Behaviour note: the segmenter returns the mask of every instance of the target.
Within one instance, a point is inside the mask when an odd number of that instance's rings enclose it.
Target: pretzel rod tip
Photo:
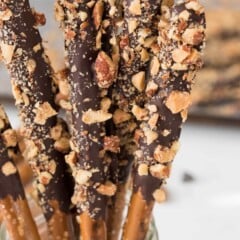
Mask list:
[[[1,104],[0,107],[0,172],[0,213],[6,226],[6,228],[12,240],[26,240],[30,239],[35,240],[39,240],[40,238],[34,221],[29,208],[27,200],[25,196],[23,185],[22,185],[18,171],[13,159],[15,155],[19,154],[19,150],[18,145],[16,132],[11,128],[8,118]]]

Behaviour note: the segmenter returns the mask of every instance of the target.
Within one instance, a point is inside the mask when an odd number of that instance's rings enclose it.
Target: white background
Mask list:
[[[182,132],[181,141],[182,145],[180,151],[175,159],[172,173],[167,185],[167,190],[169,194],[169,199],[164,203],[160,205],[156,205],[154,213],[159,232],[160,240],[240,240],[240,234],[240,153],[240,128],[236,127],[192,124],[187,123]],[[182,177],[185,172],[189,173],[196,179],[192,182],[186,183],[182,182]]]
[[[181,140],[181,149],[175,160],[171,177],[167,185],[167,201],[160,205],[156,205],[154,211],[157,226],[161,240],[240,240],[240,127],[216,125],[208,125],[188,123],[183,128]],[[44,39],[48,37],[50,50],[63,57],[63,49],[61,43],[61,31],[56,36],[57,25],[49,14],[47,28],[52,30],[46,33],[46,27],[42,28]],[[10,86],[7,76],[1,70],[1,82],[0,95],[9,94],[10,90]],[[46,9],[51,9],[53,1],[45,0],[34,0],[35,9],[46,12]],[[16,115],[15,110],[7,109],[14,127],[18,125],[16,119]],[[194,178],[193,182],[186,183],[181,180],[185,172],[190,173]],[[59,38],[57,42],[52,41],[55,37]],[[56,69],[60,68],[62,63],[56,66]],[[41,6],[43,2],[46,6]]]

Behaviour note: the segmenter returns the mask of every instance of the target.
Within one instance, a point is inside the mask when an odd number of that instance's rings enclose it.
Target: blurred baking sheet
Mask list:
[[[206,3],[207,33],[206,49],[204,55],[204,67],[197,75],[194,87],[193,88],[193,105],[190,111],[191,116],[202,118],[211,118],[217,120],[231,120],[235,121],[240,120],[240,27],[239,23],[240,19],[240,2],[235,0],[227,1],[216,0],[211,3]],[[218,3],[217,8],[213,3]]]
[[[190,120],[200,121],[209,122],[207,121],[216,122],[227,123],[231,124],[238,125],[240,126],[240,103],[237,104],[233,103],[227,103],[218,107],[214,106],[194,106],[191,108],[190,115]]]

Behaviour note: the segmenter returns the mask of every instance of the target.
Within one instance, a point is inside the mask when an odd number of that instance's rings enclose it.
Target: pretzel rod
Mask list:
[[[134,131],[137,126],[137,123],[131,112],[131,107],[135,101],[142,101],[141,96],[142,89],[145,83],[143,72],[149,61],[149,56],[148,52],[149,48],[154,41],[153,34],[153,20],[158,12],[160,1],[123,1],[124,20],[122,22],[122,26],[118,27],[120,41],[120,61],[118,77],[116,82],[113,87],[112,94],[115,110],[113,116],[113,120],[115,124],[115,130],[120,139],[120,152],[117,157],[119,162],[118,171],[118,189],[116,195],[112,198],[113,203],[111,207],[112,209],[109,215],[111,214],[109,221],[109,239],[115,240],[119,238],[121,226],[122,226],[123,214],[126,204],[126,196],[129,174],[133,159],[133,153],[136,147],[134,140]]]
[[[24,143],[25,141],[24,137],[22,133],[22,129],[20,128],[16,130],[17,139],[19,151],[19,154],[15,155],[13,159],[17,167],[20,177],[22,183],[24,187],[32,183],[33,179],[34,179],[32,170],[29,164],[25,160],[22,155],[23,152],[25,151],[26,147]],[[24,133],[24,130],[23,131]]]
[[[69,77],[69,82],[71,87],[70,100],[72,107],[72,148],[74,151],[69,155],[67,159],[73,171],[73,175],[75,179],[75,192],[72,201],[77,207],[79,215],[78,217],[81,231],[81,239],[106,239],[106,215],[108,196],[112,196],[115,192],[116,188],[114,184],[109,180],[109,166],[112,160],[107,151],[116,151],[111,149],[113,142],[113,147],[117,147],[114,143],[118,140],[113,136],[107,137],[105,129],[107,120],[111,119],[112,115],[108,111],[112,101],[107,97],[107,88],[113,83],[116,73],[116,66],[110,57],[104,51],[99,51],[101,46],[102,17],[103,13],[103,1],[63,1],[61,0],[56,3],[56,18],[60,21],[65,33],[65,46],[67,54],[67,65],[70,70]]]
[[[170,11],[165,5],[163,8],[165,12],[164,17],[159,23],[159,30],[160,34],[158,40],[160,51],[159,55],[153,57],[150,66],[148,81],[145,91],[147,98],[144,108],[139,109],[137,119],[140,115],[143,117],[140,125],[140,129],[136,132],[139,148],[136,156],[138,160],[134,167],[134,191],[131,200],[128,214],[124,229],[123,240],[142,240],[145,238],[149,223],[154,202],[160,200],[160,193],[159,188],[169,175],[172,161],[178,149],[178,141],[180,134],[182,124],[186,119],[186,111],[190,104],[190,94],[193,81],[197,70],[202,66],[201,53],[205,39],[204,34],[205,23],[204,8],[195,0],[189,0],[174,6]],[[141,211],[145,212],[136,221],[136,214]],[[170,24],[168,21],[167,16],[170,16]]]
[[[7,1],[1,1],[0,14],[1,12],[0,44],[3,56],[12,80],[12,87],[17,106],[25,129],[26,141],[26,150],[22,155],[28,160],[36,178],[36,183],[39,199],[53,239],[69,239],[71,236],[69,208],[70,208],[70,199],[72,192],[71,177],[67,171],[67,166],[64,161],[64,153],[68,151],[69,144],[66,135],[66,128],[62,122],[57,119],[57,107],[54,101],[55,89],[53,81],[53,74],[47,57],[44,52],[41,37],[37,28],[38,25],[46,22],[44,16],[32,11],[27,0]]]
[[[101,45],[99,44],[100,51],[96,60],[96,64],[100,58],[102,53],[103,53],[110,57],[116,67],[116,73],[114,81],[117,75],[120,56],[119,53],[119,24],[122,20],[122,0],[104,1],[104,8],[102,20],[101,30]],[[121,227],[122,211],[125,206],[125,195],[126,191],[122,191],[127,188],[124,186],[123,187],[119,186],[117,188],[117,192],[109,199],[107,213],[107,239],[114,239],[114,235],[118,236]],[[112,152],[109,152],[110,156],[112,160],[109,169],[109,178],[114,184],[118,184],[118,155],[120,152],[119,142],[120,138],[116,137],[117,134],[115,126],[112,119],[111,119],[106,122],[106,134],[109,136],[115,136],[115,141],[111,143]],[[114,84],[112,85],[108,84],[108,91],[107,95],[109,99],[112,99],[112,93],[114,90]],[[116,106],[112,104],[109,110],[109,112],[113,114],[116,109]],[[95,79],[99,82],[98,78]]]
[[[12,240],[40,240],[38,232],[30,211],[25,195],[18,171],[13,160],[13,158],[18,151],[17,140],[16,132],[11,128],[8,118],[1,104],[0,105],[0,152],[1,157],[0,164],[0,213],[6,226],[8,232]]]
[[[33,174],[31,169],[29,165],[25,162],[22,156],[21,155],[17,157],[21,159],[22,160],[18,160],[20,161],[16,163],[17,167],[18,168],[20,177],[23,184],[25,186],[32,183],[33,178]],[[21,150],[20,151],[21,153]]]

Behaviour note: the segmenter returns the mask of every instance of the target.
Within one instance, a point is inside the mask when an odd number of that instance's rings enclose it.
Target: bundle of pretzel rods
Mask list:
[[[64,34],[66,68],[59,74],[54,73],[44,48],[37,26],[45,24],[45,17],[30,7],[28,0],[1,0],[0,5],[0,45],[3,59],[10,74],[13,92],[23,126],[25,148],[21,154],[29,163],[34,174],[39,203],[48,225],[50,239],[109,239],[138,240],[145,239],[155,201],[159,201],[160,189],[169,176],[172,162],[179,147],[178,141],[182,124],[187,119],[187,110],[191,103],[191,90],[196,72],[202,65],[202,52],[205,42],[205,20],[204,9],[197,0],[187,0],[175,3],[170,0],[105,0],[56,0],[55,5],[55,15]],[[6,225],[13,239],[40,239],[29,211],[23,188],[9,149],[13,148],[17,151],[17,141],[2,109],[0,113],[1,141],[0,204],[16,221],[8,221]],[[127,217],[123,214],[129,187],[132,191]],[[64,107],[67,116],[65,120],[58,118],[59,109]],[[20,221],[16,213],[19,209],[29,222]],[[11,192],[8,188],[13,185]],[[17,231],[13,224],[17,224]]]

